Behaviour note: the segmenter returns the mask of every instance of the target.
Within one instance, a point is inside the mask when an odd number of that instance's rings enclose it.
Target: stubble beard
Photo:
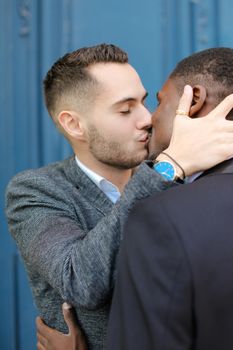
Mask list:
[[[127,153],[127,149],[119,142],[114,141],[109,139],[103,135],[97,130],[95,126],[90,126],[88,134],[89,140],[89,149],[92,154],[96,159],[104,164],[120,169],[132,169],[139,165],[142,161],[146,159],[148,155],[147,147],[145,145],[145,152],[140,152],[140,154],[135,154],[136,152],[132,155]]]

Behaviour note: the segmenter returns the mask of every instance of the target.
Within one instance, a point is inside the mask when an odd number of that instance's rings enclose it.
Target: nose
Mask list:
[[[140,111],[140,115],[137,121],[136,127],[140,130],[143,129],[150,129],[152,126],[152,122],[151,118],[152,118],[150,111],[144,106],[142,106],[142,109]]]

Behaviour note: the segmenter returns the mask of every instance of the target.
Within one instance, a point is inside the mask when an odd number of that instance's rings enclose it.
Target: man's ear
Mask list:
[[[195,85],[193,88],[193,96],[192,107],[191,105],[189,116],[191,117],[195,117],[198,112],[200,112],[200,111],[204,105],[206,98],[207,95],[205,86],[199,85]]]
[[[85,138],[85,129],[78,113],[74,111],[62,111],[58,116],[58,122],[68,135],[74,138],[81,140]]]

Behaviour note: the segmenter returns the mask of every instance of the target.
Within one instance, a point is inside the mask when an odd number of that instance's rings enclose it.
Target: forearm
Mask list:
[[[121,198],[114,207],[110,214],[103,219],[90,231],[86,235],[79,243],[77,247],[72,250],[69,267],[77,277],[71,279],[68,273],[66,293],[67,300],[73,303],[81,303],[89,308],[94,308],[104,303],[111,293],[114,286],[115,280],[116,263],[123,230],[125,222],[132,207],[138,200],[159,192],[175,185],[165,181],[145,164],[139,168],[137,173],[127,186]],[[80,283],[82,283],[82,287],[80,289]],[[85,283],[86,287],[83,285]]]

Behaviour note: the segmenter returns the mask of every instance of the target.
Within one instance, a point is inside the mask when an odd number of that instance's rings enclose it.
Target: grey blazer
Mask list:
[[[15,176],[8,185],[6,199],[6,211],[10,231],[18,246],[27,271],[34,298],[40,314],[47,324],[63,332],[67,331],[62,314],[61,307],[63,301],[67,301],[75,307],[79,322],[86,335],[90,349],[104,349],[106,328],[115,277],[115,266],[124,223],[128,212],[136,201],[171,186],[171,183],[164,182],[162,178],[145,163],[140,166],[126,187],[124,193],[115,205],[108,198],[83,172],[76,164],[74,157],[64,160],[39,169],[25,171]]]

